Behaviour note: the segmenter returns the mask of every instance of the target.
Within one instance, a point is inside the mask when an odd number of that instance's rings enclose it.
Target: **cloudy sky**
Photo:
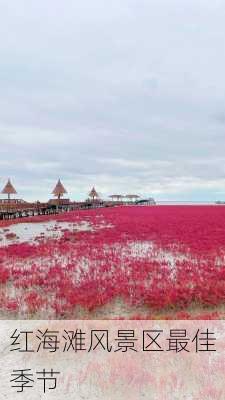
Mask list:
[[[225,199],[225,13],[224,0],[104,0],[20,0],[16,1],[0,0],[0,187],[10,176],[17,189],[19,198],[44,200],[48,199],[56,181],[60,176],[71,198],[83,199],[94,184],[97,190],[104,196],[114,193],[135,192],[143,196],[154,196],[157,200],[174,199],[210,200]]]

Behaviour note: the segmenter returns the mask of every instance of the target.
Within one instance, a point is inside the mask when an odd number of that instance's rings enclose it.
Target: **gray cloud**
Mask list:
[[[83,198],[93,184],[105,195],[115,192],[135,191],[144,195],[154,194],[159,198],[187,198],[204,199],[225,198],[225,159],[224,155],[225,139],[224,131],[225,99],[224,6],[222,1],[192,0],[180,2],[176,0],[137,0],[113,1],[106,4],[104,0],[68,1],[63,3],[58,0],[22,1],[13,4],[5,0],[0,0],[0,84],[0,185],[11,175],[22,197],[29,199],[47,199],[56,179],[60,176],[70,192],[71,197]]]

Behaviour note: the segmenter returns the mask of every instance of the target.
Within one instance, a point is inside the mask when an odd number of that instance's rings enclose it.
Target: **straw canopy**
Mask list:
[[[67,192],[65,188],[61,182],[60,179],[59,179],[53,191],[52,190],[52,195],[53,193],[56,197],[61,198],[59,197],[63,196],[63,194],[67,193]]]
[[[93,199],[100,197],[99,196],[94,187],[93,187],[89,194],[89,197]]]
[[[6,184],[1,193],[4,194],[9,194],[7,195],[13,194],[17,194],[16,190],[15,189],[10,180],[9,178]]]

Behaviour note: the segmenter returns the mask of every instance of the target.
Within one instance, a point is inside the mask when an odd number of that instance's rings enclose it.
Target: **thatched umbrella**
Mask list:
[[[93,202],[95,199],[99,198],[99,196],[94,187],[93,187],[88,196],[92,199]]]
[[[13,194],[17,194],[16,190],[15,189],[10,180],[9,178],[6,184],[1,193],[3,194],[7,194],[8,196],[8,201],[10,201],[10,195]]]
[[[52,194],[58,198],[58,202],[59,202],[61,197],[66,193],[67,193],[67,191],[61,182],[60,179],[59,179],[53,191],[52,190]]]

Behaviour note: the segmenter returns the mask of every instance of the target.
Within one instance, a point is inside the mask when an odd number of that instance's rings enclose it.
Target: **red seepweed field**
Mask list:
[[[225,318],[225,206],[122,206],[70,212],[54,216],[43,216],[0,222],[0,318],[94,318],[98,319],[107,318],[213,319]]]

